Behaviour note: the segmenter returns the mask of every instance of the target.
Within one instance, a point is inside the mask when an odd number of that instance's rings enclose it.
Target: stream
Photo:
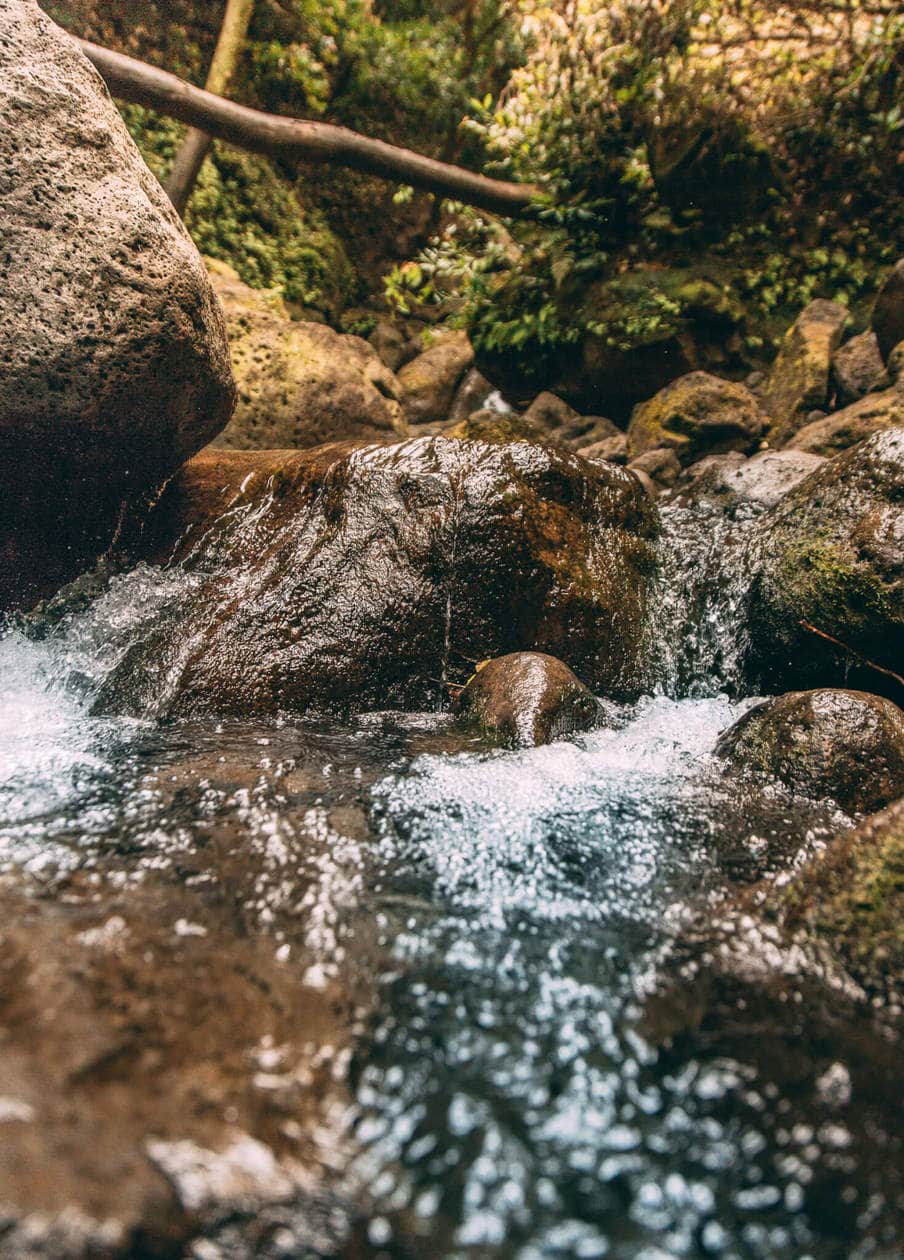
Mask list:
[[[92,699],[130,644],[182,597],[190,575],[137,568],[39,634],[11,625],[0,641],[0,883],[47,917],[48,948],[86,958],[80,978],[105,1020],[117,1003],[91,988],[102,958],[107,994],[127,965],[152,969],[158,1002],[172,1002],[171,1025],[129,1023],[115,1071],[100,1051],[88,1077],[69,1074],[64,1091],[86,1138],[123,1081],[162,1100],[110,1130],[149,1160],[194,1222],[173,1253],[205,1259],[254,1256],[623,1260],[863,1260],[899,1256],[904,1227],[897,1050],[865,1027],[863,1010],[796,959],[787,960],[782,990],[716,975],[714,934],[732,891],[781,874],[851,821],[830,806],[793,797],[775,784],[731,780],[711,755],[717,738],[753,701],[737,697],[732,595],[697,619],[698,633],[677,650],[677,610],[663,616],[669,645],[657,694],[610,712],[608,728],[539,749],[489,752],[442,714],[162,723],[91,715]],[[47,1160],[63,1159],[51,1130],[53,1075],[45,1103],[24,1067],[10,1120],[11,1083],[0,1072],[0,1122],[33,1130]],[[179,1001],[196,952],[225,960],[219,1012]],[[687,613],[720,540],[708,526],[682,588]],[[264,1005],[232,1005],[231,973],[244,968],[266,977]],[[205,1097],[179,1093],[184,1059],[196,1061]],[[688,513],[674,515],[671,531],[683,548],[694,526]],[[127,1254],[160,1254],[128,1242]]]

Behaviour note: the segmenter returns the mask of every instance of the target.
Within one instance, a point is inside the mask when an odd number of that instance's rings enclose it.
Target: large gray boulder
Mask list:
[[[223,318],[195,248],[158,183],[143,162],[101,80],[73,41],[30,0],[0,0],[0,363],[0,607],[27,603],[75,573],[111,542],[123,501],[161,482],[224,427],[235,397]]]

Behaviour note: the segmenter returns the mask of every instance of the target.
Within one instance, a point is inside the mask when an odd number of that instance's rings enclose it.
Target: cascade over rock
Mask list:
[[[195,248],[158,183],[143,162],[101,80],[75,44],[30,0],[0,0],[0,217],[3,225],[0,246],[0,479],[0,608],[27,605],[74,575],[110,544],[125,500],[155,486],[221,430],[235,401],[223,317]]]
[[[380,447],[326,446],[307,452],[203,452],[173,480],[149,518],[138,551],[155,560],[175,554],[200,580],[183,605],[130,653],[107,686],[106,707],[174,714],[205,712],[248,713],[336,705],[353,708],[422,707],[442,699],[445,682],[464,682],[478,659],[531,648],[564,658],[595,690],[617,697],[635,696],[643,685],[643,619],[657,517],[634,477],[620,469],[532,443],[497,445],[437,437]]]

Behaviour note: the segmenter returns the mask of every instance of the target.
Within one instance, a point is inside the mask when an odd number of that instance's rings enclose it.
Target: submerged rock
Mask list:
[[[787,684],[834,685],[844,683],[849,668],[864,659],[892,671],[900,671],[904,649],[904,427],[878,433],[830,461],[800,483],[757,523],[752,537],[753,573],[749,613],[754,670],[769,691]],[[872,689],[896,687],[894,680],[872,670],[856,677]],[[823,636],[829,634],[850,650],[829,643]]]
[[[455,332],[442,334],[428,349],[407,363],[399,372],[400,395],[406,419],[412,424],[420,424],[442,422],[449,418],[457,389],[465,373],[474,363],[474,351],[465,333]]]
[[[761,394],[761,402],[772,421],[769,431],[769,441],[774,446],[782,446],[805,423],[808,413],[815,408],[825,408],[828,398],[832,360],[840,343],[847,315],[846,308],[835,302],[819,299],[806,306],[785,336]]]
[[[132,651],[112,677],[103,702],[109,707],[161,713],[221,712],[248,713],[335,705],[358,709],[433,706],[449,681],[464,680],[477,660],[525,649],[547,651],[564,659],[597,690],[617,698],[636,695],[643,682],[643,618],[656,529],[655,513],[633,477],[621,469],[530,442],[501,445],[436,437],[385,447],[327,446],[307,453],[205,451],[174,479],[149,518],[138,552],[160,560],[174,552],[198,578],[182,606]]]
[[[531,747],[548,743],[569,734],[590,729],[599,719],[600,706],[593,694],[562,661],[543,653],[518,652],[484,662],[464,688],[456,706],[487,735],[513,747]]]
[[[393,441],[406,435],[397,379],[369,344],[358,337],[338,333],[326,325],[291,320],[278,294],[255,291],[241,282],[233,270],[221,263],[211,263],[213,283],[225,310],[233,365],[238,388],[238,401],[233,418],[216,442],[222,447],[245,450],[276,448],[301,450],[331,440]]]
[[[737,450],[745,452],[754,450],[766,430],[768,421],[754,396],[745,386],[716,377],[704,372],[693,372],[668,385],[647,402],[635,407],[628,430],[628,450],[632,460],[658,448],[667,448],[673,451],[682,465],[687,466],[703,456]]]
[[[0,606],[26,606],[76,574],[110,545],[125,500],[157,485],[224,427],[235,400],[223,319],[196,249],[156,180],[143,162],[101,80],[74,42],[41,12],[34,0],[0,0],[0,109],[4,122],[0,145],[0,200],[4,206],[0,263],[0,338],[4,359],[0,382]]]
[[[904,340],[904,258],[901,258],[886,278],[877,296],[871,319],[871,326],[876,336],[880,352],[886,361],[897,344]]]
[[[830,797],[849,813],[870,812],[881,808],[904,793],[904,713],[889,700],[862,692],[839,689],[825,689],[788,693],[752,708],[721,737],[715,752],[738,769],[753,770],[769,774],[796,791],[815,798]]]
[[[849,448],[875,432],[904,425],[904,387],[896,385],[879,393],[872,393],[834,414],[805,425],[788,444],[790,448],[826,456],[831,456]]]

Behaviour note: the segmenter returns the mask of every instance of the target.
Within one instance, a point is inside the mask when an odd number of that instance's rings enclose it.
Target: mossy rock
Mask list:
[[[724,380],[704,372],[695,372],[686,375],[662,389],[651,399],[635,408],[628,431],[628,453],[632,460],[655,449],[664,448],[674,451],[681,465],[686,467],[705,455],[722,454],[731,451],[750,452],[755,449],[766,429],[768,422],[755,397],[744,385]]]
[[[783,892],[781,909],[788,928],[809,933],[822,942],[873,999],[899,1002],[904,974],[904,799],[899,799],[881,812],[870,817],[856,829],[837,837],[824,852],[803,867]]]
[[[904,659],[904,540],[901,505],[904,494],[904,429],[897,428],[878,433],[830,461],[797,486],[760,520],[752,536],[749,560],[753,573],[749,619],[754,673],[767,690],[789,685],[845,685],[849,675],[866,687],[899,698],[902,686],[891,677],[869,668],[867,662],[898,672]]]

